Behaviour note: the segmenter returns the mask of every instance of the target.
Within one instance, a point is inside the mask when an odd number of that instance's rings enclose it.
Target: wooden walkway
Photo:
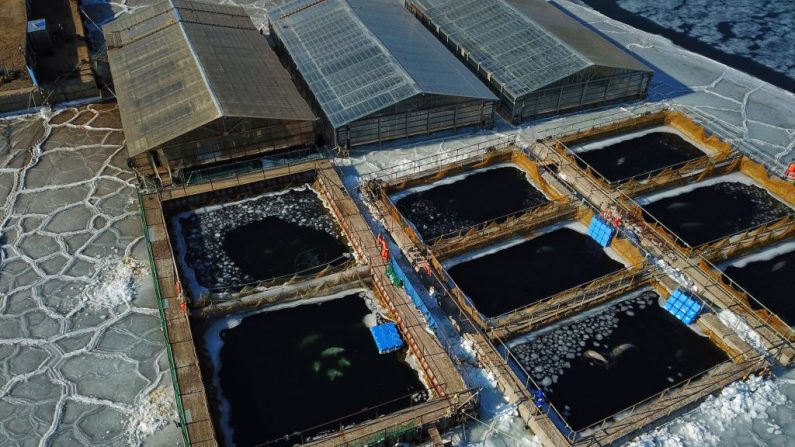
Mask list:
[[[373,233],[345,188],[336,172],[329,163],[318,171],[317,181],[321,191],[329,201],[333,212],[354,248],[370,267],[376,291],[386,303],[401,329],[412,352],[417,358],[433,390],[439,395],[464,391],[467,387],[444,347],[436,337],[428,332],[425,320],[408,295],[404,291],[393,286],[386,274],[387,263],[381,256]]]
[[[430,401],[341,431],[315,442],[311,445],[364,445],[386,435],[394,435],[400,430],[428,427],[455,416],[459,410],[473,404],[474,393],[470,391],[444,347],[437,338],[428,331],[424,318],[408,296],[400,289],[393,286],[386,275],[386,265],[377,248],[373,234],[330,163],[326,160],[315,160],[301,164],[282,167],[216,182],[171,189],[141,197],[153,259],[153,268],[165,312],[165,328],[178,384],[178,393],[185,416],[190,445],[204,447],[216,446],[217,442],[188,317],[182,306],[184,301],[177,289],[178,278],[162,208],[163,201],[239,186],[312,170],[317,172],[316,185],[327,200],[334,214],[360,258],[369,268],[375,291],[388,307],[399,326],[409,347],[416,358],[434,395]]]
[[[178,387],[175,391],[182,407],[190,446],[209,447],[218,446],[216,438],[205,389],[202,378],[189,320],[184,301],[177,289],[178,278],[167,230],[162,211],[161,201],[157,194],[150,194],[142,197],[142,205],[146,222],[147,237],[150,244],[154,264],[152,273],[156,278],[160,296],[165,313],[165,335],[170,348],[171,362],[176,375]]]
[[[540,411],[533,401],[526,384],[520,381],[508,365],[506,359],[501,356],[483,334],[479,332],[465,334],[463,338],[472,342],[475,350],[478,362],[493,373],[499,388],[507,398],[508,402],[516,406],[520,416],[525,423],[542,442],[545,447],[560,447],[569,446],[569,442],[557,428],[549,417]]]
[[[632,223],[641,230],[635,233],[640,237],[641,246],[656,257],[663,260],[694,282],[698,288],[699,295],[720,309],[728,309],[743,316],[750,325],[762,338],[766,348],[771,351],[783,365],[788,365],[795,357],[795,352],[783,336],[768,325],[739,298],[735,293],[725,286],[715,281],[710,275],[700,268],[698,258],[690,258],[680,251],[670,237],[658,234],[658,229],[641,219]],[[558,167],[558,176],[575,189],[601,212],[611,205],[617,207],[627,215],[632,215],[631,210],[627,209],[621,200],[622,196],[620,192],[606,190],[581,170],[575,164],[552,148],[550,143],[541,142],[533,145],[530,149],[539,160],[555,163]]]
[[[522,419],[539,438],[543,440],[545,446],[558,447],[570,445],[547,415],[540,413],[534,404],[524,383],[520,382],[494,347],[487,339],[483,332],[466,333],[463,338],[472,341],[475,347],[478,362],[485,368],[493,373],[498,384],[510,403],[516,405]],[[411,259],[413,254],[418,255],[412,261],[420,261],[418,242],[412,239],[404,230],[404,226],[398,221],[390,211],[391,205],[380,200],[375,200],[373,204],[384,221],[383,223],[403,253]],[[481,321],[477,317],[473,324],[476,328]]]

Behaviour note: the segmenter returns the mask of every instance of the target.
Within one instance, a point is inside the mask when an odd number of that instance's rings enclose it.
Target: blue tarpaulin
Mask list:
[[[403,270],[394,259],[390,259],[390,265],[394,273],[401,283],[403,287],[415,305],[422,314],[431,329],[435,330],[436,324],[434,319],[418,292],[416,291]]]
[[[379,354],[383,354],[396,351],[402,348],[404,344],[396,324],[392,322],[387,322],[382,324],[371,327],[370,330],[377,347]]]

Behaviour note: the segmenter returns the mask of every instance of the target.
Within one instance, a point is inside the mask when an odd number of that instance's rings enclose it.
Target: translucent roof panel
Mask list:
[[[362,22],[382,43],[390,53],[417,83],[423,92],[441,95],[487,99],[496,99],[489,89],[474,75],[440,42],[418,21],[399,4],[391,0],[347,0]]]
[[[339,127],[419,94],[432,94],[494,100],[492,93],[452,55],[400,5],[387,0],[297,0],[270,12],[272,30],[284,45],[333,127]]]
[[[187,0],[161,0],[150,7],[110,23],[103,28],[108,46],[108,52],[130,157],[168,142],[190,131],[221,117],[228,117],[310,121],[315,119],[309,107],[297,91],[288,74],[242,8],[209,4]]]
[[[453,42],[469,53],[469,57],[491,75],[509,95],[516,99],[601,62],[590,57],[589,42],[598,42],[599,50],[614,55],[614,61],[629,60],[633,68],[645,68],[621,50],[612,46],[599,36],[543,0],[415,0],[409,0],[426,16]],[[576,39],[561,39],[559,35],[562,31],[583,36]],[[543,20],[534,20],[538,12],[544,12]],[[553,25],[563,23],[568,27],[559,27]],[[586,45],[571,45],[575,41]],[[606,50],[605,43],[612,48]]]

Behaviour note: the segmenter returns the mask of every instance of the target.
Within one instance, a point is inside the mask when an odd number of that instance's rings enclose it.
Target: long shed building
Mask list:
[[[500,97],[500,112],[513,123],[625,101],[644,98],[647,94],[653,71],[627,53],[545,0],[405,0],[405,6],[447,45]]]
[[[109,59],[131,164],[145,177],[157,177],[164,185],[188,177],[189,171],[280,150],[314,144],[316,118],[273,51],[241,7],[214,5],[188,0],[160,0],[150,7],[114,21],[104,27]]]
[[[488,89],[400,4],[390,0],[295,0],[269,12],[270,27],[277,51],[291,69],[300,86],[325,118],[325,134],[330,143],[345,147],[476,125],[488,127],[493,125],[493,111],[497,98]]]

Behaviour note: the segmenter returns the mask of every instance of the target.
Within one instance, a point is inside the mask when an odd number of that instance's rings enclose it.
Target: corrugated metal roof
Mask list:
[[[497,98],[431,34],[399,4],[389,0],[297,0],[275,9],[269,14],[273,30],[284,44],[333,127],[339,127],[419,94],[439,95],[492,100]]]
[[[190,131],[221,117],[240,117],[265,119],[310,121],[315,117],[292,83],[289,75],[241,7],[214,5],[188,0],[163,0],[150,7],[110,23],[103,28],[109,48],[108,52],[130,157],[168,142]]]
[[[537,90],[594,65],[624,69],[647,71],[652,71],[620,49],[544,0],[408,0],[426,15],[452,41],[468,52],[471,59],[476,62],[498,82],[511,97],[518,98]]]

